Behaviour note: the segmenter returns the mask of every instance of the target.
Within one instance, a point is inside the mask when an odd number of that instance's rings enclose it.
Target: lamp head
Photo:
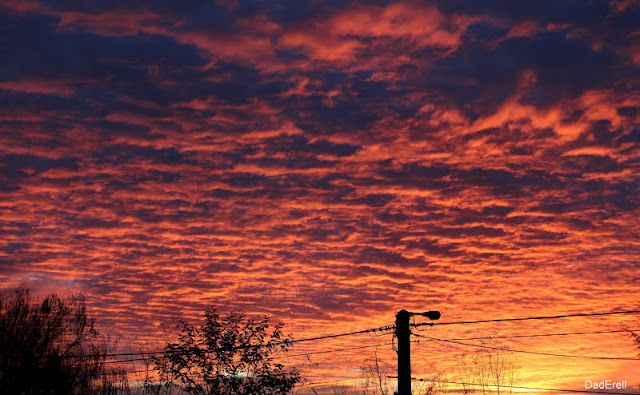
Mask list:
[[[430,311],[426,312],[419,314],[432,320],[438,320],[441,316],[440,312],[438,311]]]

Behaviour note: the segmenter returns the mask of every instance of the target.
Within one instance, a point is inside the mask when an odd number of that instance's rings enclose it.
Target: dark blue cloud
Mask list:
[[[271,98],[285,92],[293,86],[293,84],[284,79],[268,74],[262,75],[258,68],[238,63],[225,62],[219,61],[214,67],[208,70],[200,78],[209,78],[223,81],[221,82],[207,82],[190,78],[188,84],[185,88],[188,88],[187,93],[195,97],[211,97],[223,100],[231,104],[241,104],[246,103],[249,99],[257,97],[266,98]]]
[[[150,134],[151,128],[148,126],[138,124],[134,124],[122,122],[116,122],[104,120],[100,120],[96,121],[88,121],[84,123],[87,131],[98,131],[98,134],[104,134],[112,136],[129,136],[143,138],[152,140],[154,138]]]
[[[634,106],[624,106],[616,109],[617,113],[622,116],[624,117],[633,118],[637,118],[640,113],[640,107]]]
[[[10,40],[4,49],[11,54],[9,64],[3,62],[2,74],[43,78],[109,79],[113,83],[118,83],[120,79],[135,81],[139,79],[148,80],[147,67],[155,64],[169,73],[176,67],[192,67],[205,65],[206,61],[194,46],[178,44],[175,40],[164,36],[144,34],[125,37],[112,37],[102,36],[91,33],[61,32],[56,29],[54,23],[55,19],[39,17],[15,22],[10,29],[5,27],[3,35],[20,38],[16,40]]]
[[[389,92],[390,83],[381,81],[366,81],[372,75],[372,71],[367,72],[351,73],[327,71],[322,72],[312,71],[305,75],[319,83],[318,93],[307,96],[298,96],[283,98],[278,104],[284,108],[283,115],[294,120],[303,130],[317,134],[327,134],[351,132],[362,130],[380,118],[383,109],[381,105],[394,93]],[[334,91],[340,92],[329,99],[328,94]],[[314,111],[308,111],[311,107]]]
[[[368,194],[364,196],[360,197],[353,197],[345,196],[339,193],[334,202],[343,204],[352,205],[364,205],[372,207],[381,207],[385,206],[397,197],[393,194],[378,193],[373,194]]]
[[[523,99],[525,103],[540,106],[548,106],[554,104],[563,99],[572,99],[577,97],[588,90],[615,87],[617,81],[623,79],[628,71],[621,67],[622,63],[616,54],[608,46],[598,50],[593,49],[591,43],[585,38],[569,38],[565,32],[552,32],[529,38],[516,38],[503,42],[498,49],[504,56],[508,56],[518,62],[518,69],[534,68],[536,75],[536,82],[531,86]]]
[[[322,160],[311,157],[301,157],[299,158],[289,158],[285,159],[275,158],[259,158],[252,160],[244,161],[247,163],[254,163],[264,168],[275,168],[298,169],[327,168],[333,168],[341,162],[335,161]]]
[[[109,106],[109,100],[120,101],[127,98],[163,105],[189,100],[208,84],[201,84],[205,77],[199,69],[209,61],[203,57],[195,46],[179,44],[174,39],[159,35],[143,34],[123,37],[103,36],[92,33],[61,31],[56,26],[58,19],[51,17],[6,15],[0,18],[1,34],[5,38],[0,50],[0,56],[11,60],[0,64],[0,79],[16,81],[25,79],[46,80],[59,80],[76,89],[78,105],[66,106],[77,111],[88,106],[97,107],[96,102],[114,111],[119,106]],[[217,87],[210,86],[209,91]],[[93,116],[92,111],[85,111]]]
[[[559,2],[552,0],[521,0],[516,2],[508,0],[490,0],[481,2],[470,0],[440,0],[437,8],[447,13],[455,12],[476,15],[488,15],[493,17],[502,18],[512,22],[528,21],[533,20],[543,24],[554,23],[560,24],[567,23],[580,26],[600,24],[610,12],[610,1],[604,0],[587,1],[579,0],[570,0]]]
[[[481,41],[486,42],[492,42],[506,35],[508,29],[501,27],[496,26],[493,24],[486,22],[478,22],[468,26],[462,39],[469,39]]]
[[[415,83],[419,84],[423,89],[437,92],[436,100],[444,104],[455,106],[470,118],[474,119],[483,114],[494,111],[508,97],[514,94],[517,85],[519,68],[517,59],[509,54],[503,52],[477,41],[465,42],[453,53],[449,56],[437,59],[430,70],[418,70]]]
[[[481,226],[461,227],[433,227],[429,230],[429,234],[447,237],[453,237],[458,238],[479,236],[492,237],[502,237],[508,235],[505,231],[499,228],[493,228],[482,225]]]
[[[52,169],[68,169],[76,171],[79,169],[79,158],[69,157],[65,157],[57,159],[42,157],[26,154],[5,154],[0,160],[2,174],[9,179],[25,177],[43,172]]]
[[[166,148],[156,148],[149,146],[142,146],[123,144],[111,145],[100,151],[93,153],[92,157],[99,163],[106,163],[121,164],[129,162],[136,162],[148,160],[155,163],[171,165],[186,164],[193,164],[197,163],[191,157],[191,153],[183,152],[174,147]]]
[[[628,133],[624,134],[618,139],[618,143],[622,144],[627,143],[633,143],[640,144],[640,129],[637,128],[632,130]],[[628,149],[632,150],[636,149],[635,147],[631,147]]]
[[[92,113],[95,107],[80,98],[76,97],[67,98],[52,94],[46,94],[17,92],[5,90],[0,90],[0,103],[2,103],[2,111],[8,114],[19,115],[41,113],[59,111],[65,110],[68,115],[79,116],[85,115],[88,113]],[[59,125],[65,121],[50,121],[50,125],[55,122]]]
[[[299,135],[282,135],[277,137],[268,139],[264,141],[265,151],[270,154],[277,153],[286,153],[292,156],[308,154],[323,155],[331,155],[339,157],[346,157],[354,154],[362,147],[346,143],[333,143],[324,139],[311,143],[307,137]]]
[[[418,258],[407,258],[398,253],[379,248],[367,246],[361,247],[355,246],[347,248],[347,251],[352,254],[352,262],[359,264],[379,264],[392,267],[395,266],[399,266],[420,267],[427,266],[429,262],[420,257]]]
[[[523,72],[531,69],[535,74],[535,80],[525,91],[522,99],[524,103],[544,107],[553,105],[563,100],[576,98],[587,90],[594,89],[616,87],[619,80],[624,80],[633,70],[623,64],[611,48],[594,49],[589,39],[578,37],[570,37],[566,31],[537,34],[531,37],[516,37],[503,40],[496,44],[472,40],[464,41],[457,50],[450,55],[436,60],[433,66],[423,76],[419,71],[415,76],[415,82],[438,92],[437,100],[446,104],[452,104],[473,119],[483,114],[494,112],[509,97],[514,95]]]
[[[460,247],[460,243],[442,243],[430,238],[423,238],[415,241],[404,241],[403,243],[407,248],[420,250],[424,252],[428,255],[456,257],[465,253]]]

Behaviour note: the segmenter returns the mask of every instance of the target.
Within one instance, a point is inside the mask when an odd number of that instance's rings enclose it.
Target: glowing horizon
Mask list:
[[[195,322],[207,306],[254,315],[269,314],[297,339],[391,325],[398,310],[440,310],[443,322],[630,310],[638,308],[640,233],[639,193],[640,105],[640,5],[633,1],[556,2],[444,1],[316,2],[192,1],[171,5],[156,1],[87,3],[36,1],[0,1],[4,61],[0,63],[0,232],[0,292],[24,285],[36,293],[85,294],[89,310],[106,333],[123,336],[134,345],[149,337],[161,344],[167,328],[180,317]],[[523,386],[584,390],[584,380],[627,380],[631,392],[640,385],[640,361],[567,358],[518,353]],[[628,316],[432,327],[428,335],[441,339],[640,329],[640,317]],[[391,343],[391,335],[376,337],[365,335],[297,345],[291,355],[343,348],[352,350],[289,359],[313,380],[353,380],[376,349],[355,346]],[[510,348],[546,353],[638,358],[638,351],[623,333],[503,339]],[[451,371],[456,355],[475,349],[458,344],[422,341],[414,345],[414,372]],[[388,344],[377,351],[385,367],[395,367],[395,355]]]

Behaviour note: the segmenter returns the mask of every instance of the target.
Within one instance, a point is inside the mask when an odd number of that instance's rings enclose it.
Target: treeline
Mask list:
[[[109,370],[104,361],[106,360],[107,344],[94,325],[94,320],[87,315],[83,297],[74,297],[64,300],[55,295],[50,295],[39,301],[34,301],[28,290],[22,288],[9,295],[0,297],[0,393],[7,394],[82,394],[113,393],[115,380],[107,382],[108,376],[112,377],[118,373]]]
[[[271,355],[278,350],[286,351],[291,341],[282,334],[282,325],[272,325],[266,316],[260,320],[253,320],[241,314],[232,313],[222,316],[213,309],[206,309],[204,325],[194,325],[181,321],[177,341],[167,344],[163,354],[152,359],[156,378],[150,379],[148,373],[144,382],[133,386],[127,381],[128,371],[108,359],[110,352],[107,340],[95,327],[95,320],[87,314],[84,299],[80,296],[63,299],[53,294],[36,301],[27,289],[21,288],[8,295],[0,296],[0,394],[46,395],[69,394],[169,394],[174,393],[243,395],[250,394],[288,394],[302,379],[296,369],[289,369],[272,361]]]
[[[125,366],[117,363],[108,341],[95,327],[95,320],[87,314],[84,300],[80,295],[63,299],[54,294],[35,300],[27,289],[21,288],[8,295],[0,296],[0,394],[91,394],[118,395],[125,394],[156,395],[191,394],[258,395],[290,394],[391,395],[396,390],[395,380],[391,379],[395,372],[380,363],[377,356],[360,368],[362,375],[359,387],[337,386],[319,388],[303,379],[299,371],[274,362],[274,354],[288,350],[292,340],[283,334],[281,324],[272,324],[267,316],[257,320],[235,313],[221,315],[214,309],[205,309],[204,323],[196,326],[180,320],[174,342],[168,342],[160,356],[140,358],[144,361],[144,378],[133,383],[129,381],[132,365]],[[477,381],[479,377],[499,376],[510,380],[499,379],[498,386],[513,384],[516,367],[506,351],[490,353],[485,351],[471,355],[459,361],[459,378],[463,381]],[[417,384],[414,389],[414,395],[431,395],[437,392],[446,392],[438,382],[442,375],[433,374],[430,378]],[[512,392],[507,388],[503,388],[504,395]],[[494,366],[500,360],[499,373]],[[471,388],[465,388],[464,392],[476,392]],[[496,384],[485,382],[486,387]]]
[[[34,395],[38,394],[171,395],[175,394],[274,395],[278,394],[393,395],[396,389],[393,367],[381,364],[377,356],[360,368],[362,376],[358,386],[335,385],[319,387],[302,377],[299,371],[275,362],[275,354],[288,350],[292,340],[282,333],[282,324],[271,324],[268,315],[256,320],[237,313],[221,315],[214,309],[205,309],[203,324],[194,325],[180,320],[174,342],[167,343],[163,351],[152,357],[142,358],[145,367],[143,379],[129,382],[132,365],[124,366],[113,359],[112,346],[96,328],[94,319],[89,316],[82,295],[63,299],[54,294],[36,300],[25,287],[0,296],[0,394]],[[518,367],[512,351],[496,342],[482,349],[458,356],[456,370],[447,374],[431,369],[413,388],[414,395],[432,395],[451,392],[446,383],[456,383],[460,393],[511,394],[518,381]],[[640,349],[640,336],[630,333],[634,344]]]

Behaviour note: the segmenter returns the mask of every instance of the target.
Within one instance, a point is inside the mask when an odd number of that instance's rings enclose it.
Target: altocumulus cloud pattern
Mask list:
[[[500,317],[552,313],[633,308],[637,303],[639,219],[640,9],[635,1],[372,1],[193,1],[87,2],[33,0],[0,2],[0,281],[5,290],[22,284],[41,291],[82,292],[103,326],[130,334],[154,333],[178,316],[196,317],[206,305],[274,316],[300,337],[390,324],[397,310],[440,309],[447,320],[485,318],[489,310]],[[585,330],[583,320],[561,330]],[[611,345],[589,350],[588,354],[605,354]],[[461,328],[440,337],[470,335]],[[567,347],[581,348],[584,342],[567,340]],[[537,358],[529,366],[550,365]]]

